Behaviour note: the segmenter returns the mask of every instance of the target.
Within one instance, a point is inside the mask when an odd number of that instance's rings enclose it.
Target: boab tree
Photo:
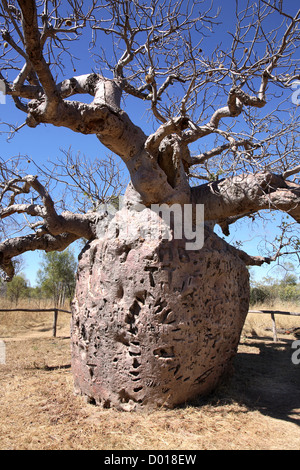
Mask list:
[[[96,210],[80,213],[58,210],[49,192],[38,176],[20,175],[2,164],[1,201],[1,219],[20,213],[37,218],[32,233],[5,240],[0,245],[0,263],[9,280],[13,275],[12,258],[28,250],[61,250],[82,236],[89,241],[80,255],[72,323],[72,363],[76,390],[98,404],[130,410],[144,407],[173,406],[212,390],[227,370],[235,353],[248,307],[249,295],[247,265],[259,265],[277,257],[285,244],[282,236],[273,258],[255,257],[229,245],[214,233],[213,228],[218,224],[227,235],[230,225],[245,216],[254,216],[265,209],[284,211],[296,222],[300,223],[300,199],[297,115],[295,106],[285,90],[297,80],[297,42],[299,38],[300,11],[285,10],[284,2],[268,0],[234,3],[226,19],[232,30],[226,37],[220,25],[222,14],[203,1],[161,0],[67,1],[1,0],[3,46],[1,79],[17,108],[26,114],[25,124],[37,131],[40,124],[62,126],[77,132],[94,136],[125,163],[131,179],[126,191],[123,207],[112,221]],[[181,207],[184,219],[185,208],[204,205],[204,246],[188,250],[185,237],[174,237],[177,226],[170,223],[171,235],[168,239],[152,234],[164,222],[152,204]],[[86,48],[95,58],[95,71],[86,70],[86,74],[65,77],[71,68],[63,68]],[[135,114],[146,106],[152,118],[152,132],[144,119],[138,127]],[[75,95],[91,96],[90,100],[76,101]],[[197,141],[202,146],[200,152],[195,151]]]

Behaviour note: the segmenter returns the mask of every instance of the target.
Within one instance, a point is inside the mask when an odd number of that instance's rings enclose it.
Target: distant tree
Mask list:
[[[269,300],[269,294],[268,289],[264,286],[260,286],[262,287],[255,287],[251,288],[250,295],[250,305],[253,305],[257,303],[262,303]]]
[[[293,285],[291,286],[295,286],[297,285],[298,277],[296,273],[295,272],[295,266],[291,263],[284,263],[283,267],[284,271],[284,274],[282,279],[280,283],[282,286]]]
[[[250,304],[252,305],[258,303],[267,303],[272,306],[276,301],[280,301],[287,302],[285,301],[298,302],[300,299],[300,285],[298,282],[298,277],[295,271],[295,267],[293,264],[286,262],[281,267],[280,276],[276,278],[274,277],[265,277],[259,282],[254,282],[250,295]]]
[[[21,293],[17,286],[21,287],[21,278],[27,283],[24,278],[22,274],[22,270],[24,266],[24,261],[21,255],[12,261],[13,267],[14,267],[14,271],[16,275],[19,279],[15,280],[15,278],[13,284],[7,289],[7,283],[3,281],[5,276],[3,271],[0,267],[0,296],[5,296],[13,301],[15,300],[17,303],[21,295]],[[21,288],[22,294],[24,294],[24,289]],[[29,288],[27,285],[27,290],[29,290]],[[27,291],[26,293],[27,296]]]
[[[8,284],[7,285],[6,295],[9,300],[17,305],[21,297],[22,298],[27,297],[29,294],[29,289],[28,282],[22,273],[14,277],[12,281]]]
[[[286,301],[299,301],[300,297],[300,287],[297,283],[298,281],[298,277],[295,271],[295,266],[290,263],[283,264],[284,272],[283,276],[278,286],[278,295],[281,300]]]
[[[66,298],[71,299],[73,295],[75,286],[75,279],[76,261],[73,253],[69,249],[62,252],[55,252],[45,253],[41,265],[41,267],[38,272],[39,286],[45,295],[52,298],[55,306],[56,307],[63,304]]]
[[[0,297],[2,297],[6,295],[7,285],[4,280],[0,277]]]

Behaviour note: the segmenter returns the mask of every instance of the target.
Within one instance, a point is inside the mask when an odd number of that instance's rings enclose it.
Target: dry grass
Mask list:
[[[47,337],[51,334],[53,325],[53,312],[23,312],[0,312],[0,338],[29,337],[39,337],[43,336]],[[53,302],[50,300],[41,300],[29,299],[21,300],[16,307],[16,305],[4,299],[0,299],[0,309],[14,309],[18,308],[31,309],[48,309],[53,307]],[[69,335],[70,315],[62,312],[59,312],[57,331],[62,335]],[[70,310],[70,305],[66,304],[62,309]]]
[[[235,364],[236,372],[232,379],[221,386],[215,394],[198,403],[191,404],[175,410],[162,410],[151,413],[124,413],[111,410],[103,410],[83,402],[82,397],[74,396],[70,360],[70,345],[68,336],[69,318],[61,315],[57,338],[51,338],[52,317],[48,318],[38,316],[38,320],[30,318],[27,323],[24,318],[17,335],[18,326],[11,324],[12,316],[0,317],[1,332],[0,337],[6,336],[7,358],[6,365],[0,365],[0,449],[47,449],[51,450],[68,449],[140,450],[265,449],[300,449],[299,415],[300,411],[300,366],[292,365],[290,344],[294,338],[290,335],[279,335],[280,341],[275,345],[272,341],[272,332],[264,329],[271,326],[271,320],[261,316],[247,319]],[[259,336],[249,338],[249,328],[255,328]],[[263,317],[265,325],[259,324]]]
[[[246,320],[243,332],[244,335],[252,337],[264,337],[268,336],[273,337],[272,330],[272,323],[270,314],[263,314],[249,313]],[[276,327],[280,333],[292,331],[295,328],[300,328],[300,316],[289,316],[277,314],[275,315]],[[300,312],[300,305],[290,302],[277,302],[276,305],[258,304],[251,306],[250,310],[278,310],[290,312]]]

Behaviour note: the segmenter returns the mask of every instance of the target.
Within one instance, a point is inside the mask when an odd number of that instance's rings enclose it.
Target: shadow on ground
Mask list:
[[[272,342],[269,338],[259,337],[255,337],[257,338],[244,340],[240,346],[239,351],[234,361],[234,375],[222,385],[212,399],[234,399],[245,404],[248,408],[259,410],[261,413],[273,418],[280,419],[300,425],[300,364],[296,365],[292,363],[292,355],[296,351],[292,347],[293,340],[281,340],[277,343]]]

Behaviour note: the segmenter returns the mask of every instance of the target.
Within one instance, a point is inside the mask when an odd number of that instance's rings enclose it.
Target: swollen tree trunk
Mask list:
[[[163,240],[153,237],[153,231],[162,223],[160,218],[149,226],[149,209],[139,212],[123,209],[112,222],[106,235],[102,239],[94,240],[85,247],[80,257],[75,298],[73,304],[72,335],[72,365],[76,391],[86,397],[88,401],[107,408],[112,406],[127,411],[175,406],[210,392],[231,367],[232,359],[236,352],[242,327],[248,311],[249,297],[248,271],[231,247],[208,229],[205,230],[205,241],[202,250],[186,250],[185,240]],[[148,227],[152,235],[144,237]],[[130,233],[124,228],[130,226]]]

